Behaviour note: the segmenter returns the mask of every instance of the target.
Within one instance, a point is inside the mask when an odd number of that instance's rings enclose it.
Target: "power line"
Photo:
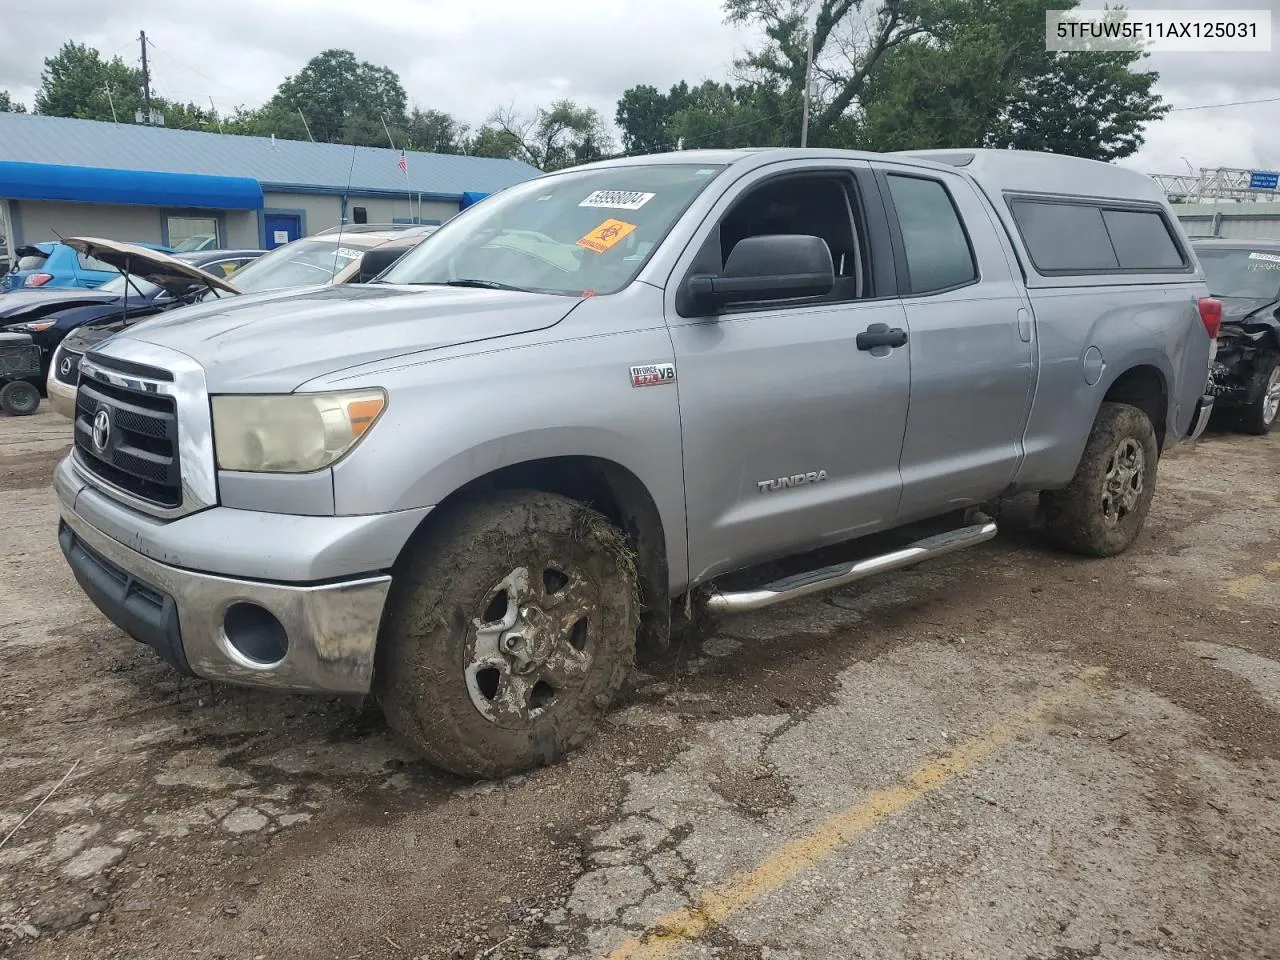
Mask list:
[[[1169,112],[1193,111],[1197,110],[1214,109],[1238,106],[1280,102],[1280,96],[1266,98],[1236,101],[1212,104],[1205,104],[1176,107],[1171,108]]]

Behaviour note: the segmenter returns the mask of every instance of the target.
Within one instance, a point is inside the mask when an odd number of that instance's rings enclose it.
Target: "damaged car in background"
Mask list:
[[[1222,302],[1222,316],[1217,341],[1217,353],[1210,372],[1209,391],[1242,432],[1260,435],[1270,432],[1280,412],[1280,240],[1195,240],[1192,245],[1201,263],[1212,295]]]
[[[65,243],[119,270],[117,278],[94,293],[110,293],[112,297],[81,304],[68,303],[60,312],[46,314],[34,335],[48,339],[44,346],[49,365],[42,372],[50,406],[60,415],[73,419],[79,359],[89,344],[98,342],[127,325],[192,302],[205,295],[228,296],[241,292],[227,279],[243,265],[256,259],[263,251],[253,250],[208,251],[174,256],[137,245],[99,238],[81,237],[68,239]]]

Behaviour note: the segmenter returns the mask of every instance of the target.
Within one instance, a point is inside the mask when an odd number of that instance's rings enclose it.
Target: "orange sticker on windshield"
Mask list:
[[[579,246],[599,254],[606,252],[630,234],[636,229],[636,225],[615,219],[607,219],[576,242]]]

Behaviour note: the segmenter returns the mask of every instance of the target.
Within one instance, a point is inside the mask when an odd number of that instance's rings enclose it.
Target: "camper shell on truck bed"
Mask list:
[[[435,763],[466,775],[494,776],[555,760],[584,739],[622,686],[638,642],[664,642],[677,609],[731,616],[978,544],[997,533],[985,507],[1011,492],[1040,491],[1048,537],[1081,555],[1113,556],[1136,540],[1152,500],[1161,450],[1202,430],[1213,403],[1204,393],[1219,312],[1173,213],[1149,178],[1104,164],[1052,155],[984,151],[878,155],[821,150],[697,151],[608,161],[546,175],[500,192],[458,215],[371,283],[240,297],[183,308],[122,331],[83,357],[74,449],[56,470],[62,548],[81,585],[105,614],[185,672],[211,680],[377,697],[392,727]],[[910,541],[774,583],[748,579],[753,565],[880,533]]]

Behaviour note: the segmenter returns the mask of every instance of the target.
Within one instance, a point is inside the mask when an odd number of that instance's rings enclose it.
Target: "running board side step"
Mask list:
[[[997,536],[997,525],[993,522],[984,522],[922,539],[902,549],[868,558],[853,564],[841,563],[785,578],[756,589],[727,593],[715,592],[707,599],[706,610],[716,613],[738,613],[754,611],[809,595],[841,587],[874,575],[907,567],[983,543]]]

